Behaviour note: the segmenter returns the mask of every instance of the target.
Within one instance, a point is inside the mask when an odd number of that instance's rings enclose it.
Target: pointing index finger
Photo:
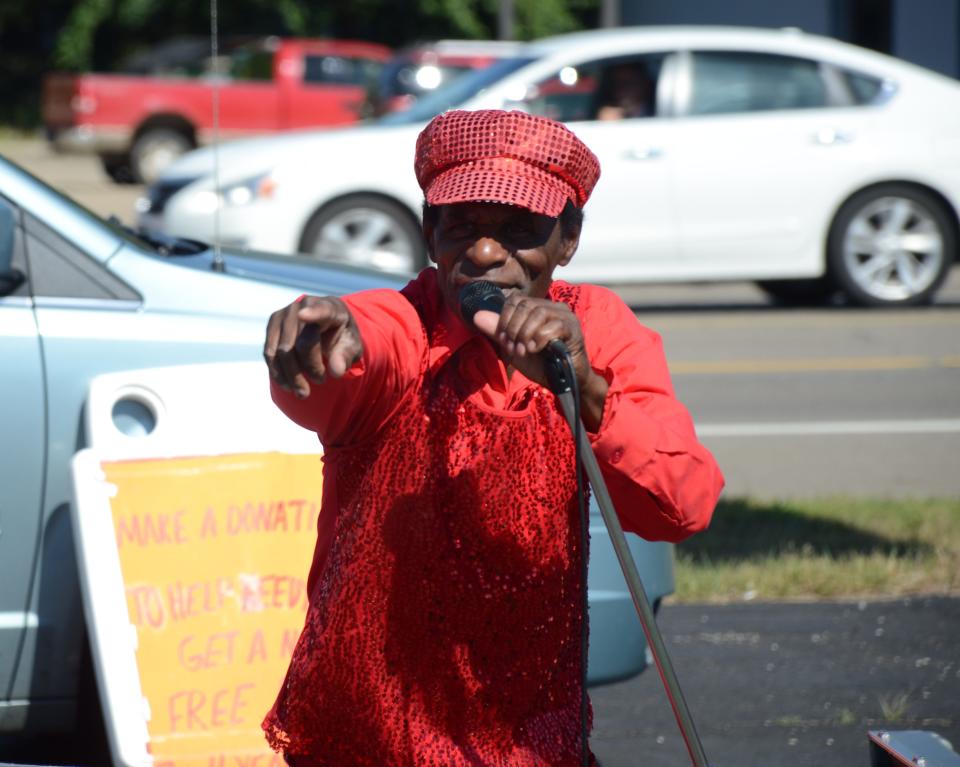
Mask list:
[[[340,311],[340,307],[328,300],[325,300],[314,303],[303,303],[297,313],[298,319],[302,322],[317,325],[320,330],[324,330],[337,322]]]

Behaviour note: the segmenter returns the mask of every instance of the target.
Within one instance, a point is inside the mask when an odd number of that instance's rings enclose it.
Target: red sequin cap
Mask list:
[[[419,135],[416,148],[415,173],[428,203],[434,205],[464,202],[497,202],[517,205],[537,213],[557,217],[569,199],[579,208],[586,203],[600,175],[599,162],[589,148],[567,128],[557,121],[517,111],[482,110],[478,111],[452,111],[436,116]]]

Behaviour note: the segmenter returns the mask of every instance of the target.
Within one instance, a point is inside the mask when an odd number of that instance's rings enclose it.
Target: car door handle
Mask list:
[[[822,128],[813,135],[813,139],[814,143],[825,146],[851,143],[855,137],[852,132],[840,130],[833,128]]]
[[[657,147],[644,146],[632,147],[626,150],[624,154],[624,158],[631,160],[638,160],[642,161],[660,158],[663,154],[663,150]]]

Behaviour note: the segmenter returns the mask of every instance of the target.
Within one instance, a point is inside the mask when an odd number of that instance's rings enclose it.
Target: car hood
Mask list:
[[[158,178],[157,184],[169,184],[211,176],[217,168],[221,185],[258,175],[286,162],[299,162],[304,158],[328,153],[332,151],[341,152],[344,145],[359,141],[366,147],[377,146],[380,140],[404,133],[418,133],[422,125],[382,125],[370,124],[337,129],[300,131],[229,142],[192,151],[180,157],[168,166]]]
[[[235,278],[297,289],[304,293],[320,295],[338,295],[379,288],[400,289],[413,278],[413,274],[391,273],[344,264],[327,264],[308,257],[294,256],[249,251],[243,252],[224,250],[217,256],[211,249],[197,254],[166,257],[172,262],[185,267],[207,272],[221,273]]]
[[[383,272],[323,262],[304,257],[282,256],[265,253],[223,250],[219,255],[208,249],[180,255],[164,255],[149,252],[128,243],[109,262],[110,270],[139,294],[142,307],[153,312],[224,318],[244,318],[263,323],[270,313],[303,294],[338,296],[373,289],[400,289],[410,279],[410,275]]]

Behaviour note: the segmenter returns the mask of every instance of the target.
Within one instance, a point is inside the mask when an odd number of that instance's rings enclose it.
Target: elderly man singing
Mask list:
[[[660,341],[611,290],[553,280],[554,270],[575,256],[586,202],[601,172],[596,157],[574,134],[558,122],[518,112],[456,111],[437,116],[419,135],[414,166],[424,194],[423,231],[432,263],[401,291],[375,290],[342,298],[306,296],[270,317],[264,350],[276,403],[293,421],[317,433],[325,446],[323,503],[309,580],[310,608],[284,684],[264,724],[267,740],[297,767],[540,767],[573,767],[590,761],[583,702],[583,578],[574,439],[547,383],[541,351],[555,338],[568,346],[581,395],[582,418],[624,528],[652,540],[678,541],[707,526],[724,481],[711,455],[696,439],[690,416],[674,397]],[[506,295],[501,314],[481,310],[469,321],[462,317],[458,298],[464,287],[481,280],[493,283]]]

